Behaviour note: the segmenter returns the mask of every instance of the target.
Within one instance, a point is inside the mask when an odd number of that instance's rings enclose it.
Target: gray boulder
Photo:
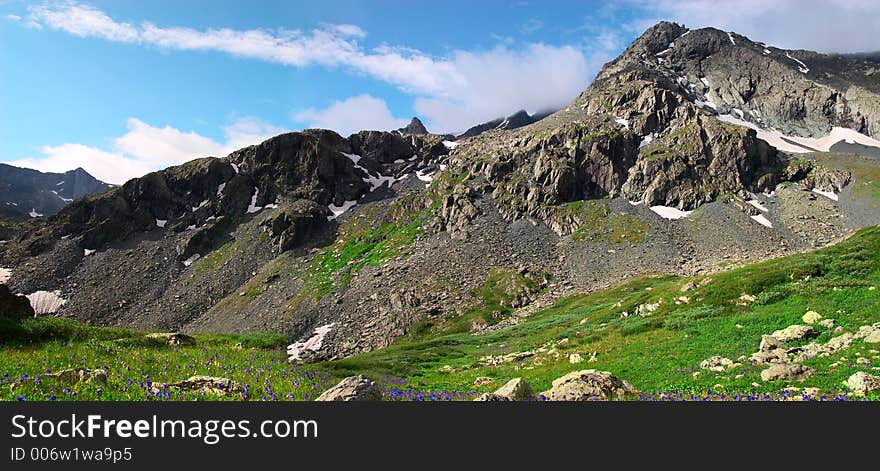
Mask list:
[[[868,392],[876,391],[880,390],[880,377],[861,372],[857,372],[847,379],[846,384],[856,395],[863,395]]]
[[[636,393],[635,389],[628,383],[619,379],[610,372],[600,371],[590,369],[572,372],[553,381],[551,389],[540,394],[545,398],[552,401],[577,401],[598,399],[603,400],[623,399],[628,395]]]
[[[760,373],[763,381],[785,380],[803,380],[814,375],[815,371],[811,368],[799,364],[787,363],[775,364]]]
[[[345,378],[335,386],[323,392],[319,397],[314,400],[318,401],[378,401],[382,399],[382,389],[373,381],[361,375]]]
[[[13,294],[5,284],[0,284],[0,318],[21,319],[34,316],[34,311],[28,299],[24,296]]]

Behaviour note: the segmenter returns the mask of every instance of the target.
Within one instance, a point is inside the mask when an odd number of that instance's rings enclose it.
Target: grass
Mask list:
[[[573,240],[587,240],[595,242],[603,239],[616,244],[628,243],[634,245],[644,242],[650,232],[650,226],[642,221],[635,214],[613,212],[606,201],[591,200],[586,202],[582,201],[569,203],[569,209],[577,212],[583,222],[572,235]]]
[[[171,347],[144,339],[142,333],[121,329],[95,328],[57,319],[28,320],[18,326],[4,322],[0,360],[0,372],[7,373],[6,383],[28,377],[14,388],[0,386],[0,399],[118,399],[156,399],[140,385],[146,381],[157,383],[181,380],[195,373],[229,377],[251,387],[252,397],[310,399],[341,377],[356,374],[370,375],[391,390],[390,397],[441,397],[467,398],[479,391],[491,391],[513,377],[524,377],[537,391],[546,390],[554,379],[574,370],[592,368],[611,372],[646,393],[693,394],[695,398],[704,398],[709,390],[732,395],[778,394],[786,387],[816,387],[829,396],[847,391],[843,381],[858,370],[878,375],[880,346],[860,340],[832,355],[803,362],[818,373],[804,381],[761,381],[761,369],[743,359],[757,350],[762,335],[802,322],[801,316],[810,309],[818,312],[845,332],[856,332],[860,327],[880,320],[880,227],[870,227],[831,247],[738,268],[729,271],[689,278],[662,275],[639,278],[595,293],[571,295],[513,325],[476,336],[464,330],[430,330],[401,338],[389,347],[340,360],[302,367],[287,365],[278,339],[265,333],[247,340],[239,336],[198,336],[196,347]],[[65,390],[32,379],[48,370],[85,366],[109,369],[107,386],[81,385]],[[503,268],[490,271],[478,294],[487,310],[504,306],[507,287],[526,283]],[[719,354],[740,364],[729,370],[718,373],[699,369],[701,361]],[[839,333],[820,326],[817,342],[825,342]],[[159,399],[201,399],[199,393],[174,394]],[[635,314],[643,304],[658,304],[647,317]],[[581,354],[585,362],[571,365],[569,354]],[[477,377],[490,377],[490,383],[474,386]],[[517,360],[509,360],[511,352],[528,354]],[[681,288],[692,281],[697,287],[684,293]],[[743,293],[756,297],[752,302],[741,301]],[[880,400],[878,393],[869,393],[869,400]],[[354,260],[368,260],[364,251]]]

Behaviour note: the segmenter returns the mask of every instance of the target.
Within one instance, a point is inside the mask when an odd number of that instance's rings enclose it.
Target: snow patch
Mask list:
[[[799,65],[798,70],[804,74],[808,73],[810,69],[801,61],[793,57],[787,52],[786,57],[798,63]]]
[[[156,226],[160,228],[164,228],[168,221],[166,220],[164,220],[156,219]]]
[[[748,203],[757,209],[763,212],[768,212],[769,210],[767,207],[762,204],[759,200],[753,200],[748,200],[747,203]]]
[[[188,267],[190,266],[196,261],[200,258],[200,254],[196,253],[191,256],[187,259],[182,262],[184,266]]]
[[[334,220],[335,219],[346,212],[357,204],[357,200],[353,200],[349,201],[345,201],[341,206],[337,206],[333,204],[328,205],[328,210],[329,208],[333,215],[327,217],[328,221]]]
[[[736,43],[733,37],[731,32],[728,32],[727,34],[730,41],[732,45],[736,46]]]
[[[300,359],[301,355],[304,351],[317,351],[322,347],[324,339],[336,323],[331,323],[315,328],[313,335],[303,342],[297,342],[288,346],[287,353],[289,356],[289,361],[295,361]]]
[[[96,251],[96,249],[85,249],[83,250],[84,256],[89,256],[95,253]]]
[[[8,282],[8,281],[11,277],[12,273],[12,270],[8,268],[0,268],[0,284],[4,284]]]
[[[446,140],[442,141],[443,145],[448,149],[453,149],[459,145],[461,143],[452,141],[451,141]]]
[[[57,183],[56,186],[60,186],[64,184],[65,182],[63,181],[61,181]]]
[[[235,172],[236,174],[240,173],[240,170],[238,165],[234,163],[230,163],[230,164]]]
[[[756,215],[754,216],[750,216],[751,219],[766,227],[770,228],[774,228],[771,222],[763,215]]]
[[[771,51],[770,50],[765,48],[763,51],[763,54],[766,55],[770,55],[771,53]]]
[[[209,200],[205,199],[207,200],[202,201],[198,206],[192,207],[192,211],[196,211],[201,208],[205,206],[209,203]]]
[[[744,126],[755,130],[758,138],[764,141],[780,150],[793,153],[807,153],[817,151],[828,152],[834,144],[843,141],[850,143],[856,143],[867,146],[880,148],[880,141],[848,128],[834,127],[829,135],[819,138],[808,138],[785,135],[779,131],[763,129],[755,124],[727,114],[718,116],[719,120],[732,124]]]
[[[53,314],[57,312],[66,302],[66,300],[62,298],[59,291],[46,291],[40,290],[27,295],[26,296],[35,312],[35,316]]]
[[[393,163],[398,164],[407,162],[403,159],[396,159]]]
[[[644,147],[650,144],[653,140],[653,133],[652,133],[643,137],[640,143],[639,148]]]
[[[434,173],[429,174],[427,173],[423,173],[417,169],[416,174],[417,178],[422,181],[429,183],[433,181]]]
[[[657,214],[661,217],[667,219],[675,220],[683,218],[688,216],[694,211],[683,211],[677,208],[659,205],[651,206],[649,209]]]
[[[35,208],[31,208],[33,209],[28,213],[31,218],[41,217],[44,215],[35,211]]]
[[[216,196],[221,196],[224,189],[225,189],[226,183],[221,183],[218,187],[217,189]]]
[[[249,214],[258,212],[263,208],[256,206],[256,202],[259,194],[259,190],[256,186],[254,189],[254,193],[251,198],[250,204],[246,211],[246,214]]]
[[[814,193],[825,197],[830,199],[834,201],[838,201],[839,199],[839,195],[832,191],[826,191],[814,188],[812,191]]]
[[[615,120],[617,123],[628,129],[629,129],[629,120],[624,118],[618,117]]]

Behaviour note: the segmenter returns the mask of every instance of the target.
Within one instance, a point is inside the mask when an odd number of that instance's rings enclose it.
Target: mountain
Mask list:
[[[424,135],[429,134],[428,130],[426,129],[424,125],[417,117],[413,117],[410,123],[406,126],[393,131],[394,132],[401,135]]]
[[[464,132],[456,136],[457,140],[475,136],[487,131],[496,129],[501,130],[509,130],[519,128],[538,121],[552,113],[550,112],[543,112],[530,115],[524,110],[520,110],[515,113],[507,117],[500,118],[484,123],[476,125],[468,129]]]
[[[880,223],[880,164],[872,153],[878,149],[878,83],[869,60],[768,47],[737,34],[710,28],[693,30],[666,21],[649,29],[601,73],[569,106],[530,124],[512,127],[535,117],[511,119],[507,126],[451,142],[437,135],[366,131],[344,138],[331,131],[315,130],[284,134],[225,156],[200,159],[138,178],[95,197],[73,202],[53,216],[6,227],[0,262],[13,293],[58,292],[65,300],[59,314],[94,324],[198,332],[279,331],[294,340],[288,353],[293,362],[336,359],[387,347],[403,336],[420,337],[450,333],[483,334],[512,326],[558,300],[650,274],[706,277],[729,267],[831,245],[859,228]],[[640,307],[638,318],[647,318],[655,307]]]
[[[62,173],[43,173],[35,170],[0,164],[0,214],[0,218],[13,218],[51,216],[71,202],[84,196],[102,193],[111,187],[111,186],[96,179],[81,168]]]

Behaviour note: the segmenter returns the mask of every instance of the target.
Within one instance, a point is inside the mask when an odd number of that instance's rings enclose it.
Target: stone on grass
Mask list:
[[[41,380],[54,380],[66,384],[70,386],[74,386],[80,383],[86,384],[93,383],[107,384],[107,371],[103,369],[75,368],[70,368],[54,373],[42,376]]]
[[[593,370],[591,369],[572,372],[553,381],[551,389],[542,393],[545,398],[552,401],[573,401],[621,399],[636,393],[635,389],[628,383],[619,379],[610,372]]]
[[[335,386],[325,391],[315,400],[318,401],[378,401],[382,399],[382,390],[375,382],[361,375],[345,378]]]
[[[815,371],[811,368],[799,364],[789,363],[783,363],[779,364],[775,364],[766,369],[761,372],[762,381],[787,380],[803,380],[814,375]]]
[[[849,377],[846,382],[847,387],[853,391],[856,395],[863,395],[869,392],[880,390],[880,377],[861,372],[857,372]]]
[[[823,318],[818,312],[814,311],[809,311],[802,316],[803,322],[807,324],[814,324],[819,321]]]
[[[195,345],[195,339],[188,335],[177,332],[171,332],[169,333],[153,333],[145,335],[147,339],[160,340],[172,346],[188,346]]]

